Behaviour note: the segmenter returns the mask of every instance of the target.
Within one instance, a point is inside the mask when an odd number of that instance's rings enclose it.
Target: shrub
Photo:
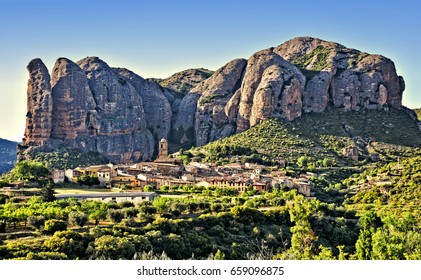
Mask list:
[[[52,219],[50,220],[45,221],[43,232],[45,234],[53,234],[58,231],[63,231],[67,229],[67,226],[65,222],[61,220]]]
[[[77,211],[75,211],[70,213],[68,219],[69,219],[69,223],[72,225],[83,227],[86,223],[88,220],[88,215],[83,212]]]
[[[137,208],[133,207],[130,207],[123,209],[125,217],[128,218],[132,218],[136,217],[139,212],[139,210]]]
[[[5,233],[6,231],[6,223],[2,222],[0,222],[0,233]]]
[[[107,218],[113,222],[115,223],[119,223],[124,218],[124,214],[122,210],[118,209],[108,209],[107,214]]]
[[[45,221],[45,217],[40,215],[36,216],[29,216],[27,219],[28,224],[35,229],[39,229],[38,230],[44,225]]]

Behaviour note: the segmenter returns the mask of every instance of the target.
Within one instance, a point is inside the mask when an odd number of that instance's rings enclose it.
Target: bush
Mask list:
[[[139,210],[137,208],[133,207],[130,207],[123,209],[125,217],[128,218],[132,218],[136,217],[139,212]]]
[[[69,230],[57,232],[50,238],[44,241],[43,246],[45,249],[45,251],[52,252],[63,253],[70,259],[74,259],[83,257],[86,250],[87,242],[82,234]]]
[[[41,252],[37,253],[29,252],[25,259],[28,260],[67,260],[67,258],[66,254],[62,253],[54,252]]]
[[[122,210],[118,209],[108,209],[107,214],[107,218],[113,222],[114,223],[119,223],[124,218],[124,214]]]
[[[70,213],[68,219],[69,219],[69,223],[72,225],[83,227],[86,223],[88,220],[88,215],[83,212],[77,211],[75,211]]]
[[[126,201],[122,201],[117,204],[120,208],[126,208],[132,207],[136,206],[132,203],[134,202]]]
[[[0,195],[0,204],[5,204],[6,202],[9,197],[7,195],[1,194]]]
[[[148,204],[143,203],[140,207],[140,211],[145,214],[150,215],[156,214],[157,210],[156,207]]]
[[[95,185],[99,185],[100,182],[99,181],[98,177],[94,176],[83,175],[78,178],[78,183],[82,185],[92,186]]]
[[[135,245],[131,241],[130,239],[123,237],[114,237],[109,235],[105,235],[98,238],[94,241],[93,256],[94,259],[115,259],[113,260],[120,259],[132,259],[136,251]],[[140,247],[143,246],[139,244]],[[142,241],[138,242],[141,243]]]
[[[45,221],[45,217],[40,215],[36,216],[29,216],[27,219],[28,225],[34,228],[34,229],[38,229],[38,230],[44,225]]]
[[[58,231],[63,231],[67,229],[67,226],[65,222],[61,220],[52,219],[50,220],[45,221],[43,232],[45,234],[53,234]]]

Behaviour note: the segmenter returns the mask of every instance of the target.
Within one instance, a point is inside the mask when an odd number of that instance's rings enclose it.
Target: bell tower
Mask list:
[[[160,140],[159,145],[159,154],[158,158],[160,159],[169,157],[168,156],[168,144],[167,140],[163,138],[163,139]]]

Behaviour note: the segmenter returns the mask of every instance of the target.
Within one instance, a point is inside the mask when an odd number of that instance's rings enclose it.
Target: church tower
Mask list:
[[[169,157],[168,156],[168,144],[167,140],[163,138],[163,139],[160,140],[159,145],[159,154],[158,158],[160,159]]]

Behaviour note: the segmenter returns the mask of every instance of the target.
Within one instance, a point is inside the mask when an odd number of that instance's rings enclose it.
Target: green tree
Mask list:
[[[40,193],[41,197],[41,199],[45,202],[51,202],[55,200],[55,192],[54,185],[53,181],[49,180],[51,181],[40,183],[42,184]]]
[[[15,180],[37,180],[44,177],[48,176],[49,172],[49,171],[42,163],[33,161],[25,160],[17,162],[14,168],[11,172],[12,176]]]
[[[140,209],[141,213],[148,215],[152,215],[156,214],[157,210],[158,209],[154,206],[148,203],[143,203],[140,205]]]
[[[72,211],[74,212],[70,212],[68,218],[70,224],[73,225],[77,226],[82,227],[85,225],[88,220],[88,216],[86,213],[79,211]]]
[[[35,215],[37,216],[29,216],[27,219],[28,224],[35,229],[39,230],[44,224],[45,222],[45,217],[40,215]]]
[[[79,233],[73,231],[67,230],[69,231],[61,231],[57,232],[50,238],[43,242],[43,247],[50,252],[65,253],[67,257],[69,259],[83,258],[87,247],[87,243],[84,237]]]
[[[78,178],[78,183],[81,185],[93,186],[94,185],[99,185],[100,182],[99,181],[98,177],[95,176],[83,175]]]
[[[310,215],[314,212],[317,207],[316,203],[312,201],[308,200],[301,195],[295,195],[293,202],[289,206],[289,211],[291,222],[294,222],[295,224],[290,230],[292,234],[291,239],[291,246],[288,251],[283,254],[283,258],[290,259],[298,260],[307,259],[315,259],[315,242],[317,241],[317,237],[313,231],[310,224],[309,219]],[[322,254],[327,254],[326,250]]]
[[[45,221],[43,232],[43,233],[48,234],[53,234],[58,231],[63,231],[67,229],[67,226],[65,222],[60,220],[53,219]]]
[[[307,166],[309,162],[309,158],[306,156],[302,156],[298,158],[297,160],[297,164],[299,167],[303,167],[302,168]]]
[[[92,254],[95,259],[114,260],[123,259],[132,259],[136,251],[135,245],[131,241],[131,240],[125,237],[116,237],[109,235],[105,235],[98,238],[94,241]]]
[[[107,212],[107,218],[113,222],[113,223],[117,223],[121,222],[124,217],[124,214],[122,210],[118,209],[108,209]]]
[[[89,218],[95,221],[95,225],[98,225],[99,223],[99,221],[107,219],[106,218],[107,214],[106,210],[96,209],[98,210],[95,210],[89,214]]]
[[[139,212],[139,210],[137,208],[133,207],[130,207],[123,209],[124,215],[126,218],[132,218],[136,217]]]
[[[153,192],[154,191],[154,187],[150,185],[146,185],[143,189],[144,192]]]
[[[358,239],[356,243],[356,250],[357,258],[361,260],[368,260],[372,259],[372,255],[373,247],[372,238],[376,230],[376,226],[378,225],[378,218],[376,214],[372,211],[368,211],[362,216],[359,221],[360,225],[360,231]]]

